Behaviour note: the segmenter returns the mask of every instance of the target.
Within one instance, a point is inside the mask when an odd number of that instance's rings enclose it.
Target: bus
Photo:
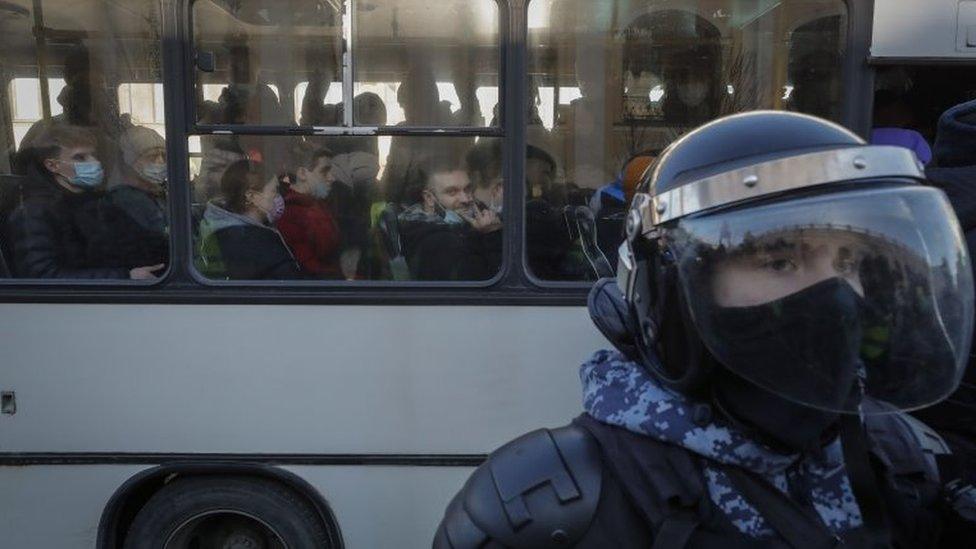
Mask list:
[[[605,342],[587,317],[586,296],[592,281],[612,273],[627,199],[646,167],[668,144],[690,129],[723,115],[753,109],[785,109],[826,117],[868,137],[875,122],[874,97],[895,93],[903,126],[933,142],[939,112],[974,95],[970,65],[976,46],[976,2],[947,0],[170,0],[2,0],[0,6],[0,253],[0,545],[7,548],[428,547],[449,499],[490,450],[533,427],[562,425],[581,411],[577,366]]]

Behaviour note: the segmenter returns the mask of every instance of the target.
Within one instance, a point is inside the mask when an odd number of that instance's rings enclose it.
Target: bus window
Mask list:
[[[503,185],[500,138],[402,136],[396,148],[382,147],[379,136],[311,137],[220,135],[198,137],[203,154],[199,174],[194,181],[195,266],[203,276],[216,280],[306,280],[487,281],[501,270]],[[385,112],[381,100],[363,93],[353,103],[361,117]]]
[[[840,115],[842,61],[846,42],[846,8],[843,0],[805,0],[785,2],[714,0],[706,1],[676,0],[665,5],[651,0],[605,2],[597,8],[587,0],[532,0],[528,9],[529,142],[538,160],[527,159],[527,254],[531,273],[543,280],[586,280],[607,270],[598,266],[605,260],[615,266],[625,208],[636,181],[660,151],[686,131],[725,114],[760,108],[797,110],[837,120]],[[559,232],[558,212],[566,213],[565,231]],[[551,234],[569,234],[555,245]]]
[[[163,120],[159,2],[147,0],[129,2],[124,5],[103,0],[45,0],[6,8],[0,20],[0,63],[4,68],[0,96],[0,124],[4,125],[0,140],[7,153],[0,160],[0,276],[35,279],[152,280],[163,272],[169,256],[168,217],[164,184],[167,177]]]
[[[342,82],[341,48],[342,34],[342,17],[333,3],[304,0],[290,2],[286,10],[273,0],[248,0],[240,3],[223,0],[198,0],[193,3],[193,36],[197,60],[208,59],[210,65],[198,60],[196,73],[196,118],[200,124],[289,126],[297,124],[323,126],[340,125],[335,117],[337,105],[322,102],[330,85]],[[291,107],[294,103],[296,86],[301,82],[305,82],[304,99],[297,115]]]
[[[13,78],[10,83],[9,93],[12,117],[12,121],[15,147],[19,147],[23,138],[32,126],[43,118],[43,102],[41,98],[40,79],[35,77],[29,78]],[[55,116],[62,114],[64,108],[55,100],[67,84],[60,78],[48,78],[48,105],[50,109],[50,115]]]
[[[133,124],[152,129],[161,136],[165,136],[165,113],[163,99],[163,85],[159,83],[126,83],[119,86],[118,90],[120,111],[122,115],[128,115]]]
[[[446,0],[438,2],[423,0],[392,0],[379,3],[356,2],[356,33],[353,54],[356,75],[355,88],[357,96],[380,82],[393,82],[396,96],[383,98],[389,105],[392,98],[402,113],[402,120],[390,116],[387,124],[405,126],[500,126],[499,120],[493,120],[498,102],[499,69],[501,56],[498,6],[495,0]],[[353,120],[356,125],[370,125],[369,121]]]

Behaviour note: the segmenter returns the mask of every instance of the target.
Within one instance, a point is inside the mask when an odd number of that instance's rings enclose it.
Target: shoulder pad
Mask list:
[[[508,547],[554,548],[571,546],[585,534],[595,513],[601,493],[603,466],[596,441],[584,429],[571,425],[553,430],[543,429],[526,434],[495,451],[471,476],[461,491],[449,505],[435,538],[434,548],[460,549],[484,547],[491,540]]]
[[[874,452],[891,471],[896,476],[923,473],[929,481],[939,483],[938,466],[936,462],[937,456],[950,454],[951,450],[939,434],[933,429],[921,421],[903,412],[866,416],[865,421],[870,442]]]

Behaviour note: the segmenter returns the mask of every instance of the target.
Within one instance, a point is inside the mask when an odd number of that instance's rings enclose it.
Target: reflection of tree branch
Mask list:
[[[720,108],[720,114],[726,115],[747,110],[755,105],[758,98],[758,79],[751,76],[755,73],[754,59],[746,56],[740,51],[735,51],[728,68],[726,82],[733,86],[733,94],[723,93]]]
[[[323,0],[324,4],[329,6],[337,13],[342,13],[343,9],[342,5],[341,0]]]

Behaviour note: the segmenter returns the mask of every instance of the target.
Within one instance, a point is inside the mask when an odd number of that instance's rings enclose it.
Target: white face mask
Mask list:
[[[700,105],[705,99],[708,93],[708,85],[704,82],[698,81],[680,85],[676,88],[679,100],[686,105],[692,107]]]
[[[320,199],[324,199],[328,197],[331,191],[332,187],[332,183],[322,180],[318,180],[311,186],[310,193],[316,198]]]
[[[166,182],[167,178],[167,165],[164,163],[147,163],[139,170],[139,174],[148,181],[160,185]]]
[[[490,210],[494,211],[497,214],[501,215],[504,203],[504,196],[503,187],[500,183],[495,191],[491,193],[491,197],[487,204]]]

